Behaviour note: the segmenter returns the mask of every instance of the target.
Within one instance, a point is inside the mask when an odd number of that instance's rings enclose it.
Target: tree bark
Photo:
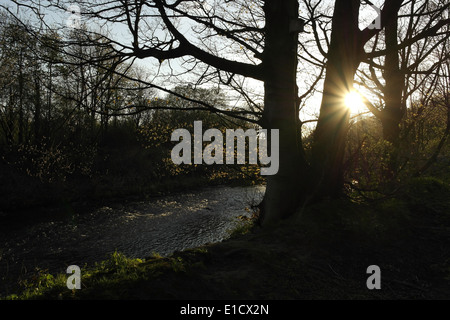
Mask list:
[[[386,56],[384,76],[386,84],[384,89],[385,107],[381,113],[381,120],[383,127],[383,133],[384,139],[395,145],[399,144],[398,143],[400,129],[399,126],[400,122],[403,117],[402,97],[404,78],[404,74],[401,73],[399,65],[399,54],[397,48],[398,43],[397,38],[398,18],[398,14],[387,22],[385,31],[386,37],[386,48],[387,52]]]
[[[298,57],[297,59],[298,31],[290,30],[291,21],[298,20],[298,0],[266,0],[264,7],[266,20],[265,33],[265,50],[263,54],[265,101],[264,111],[261,123],[264,128],[279,130],[279,169],[278,173],[267,178],[267,187],[261,208],[262,212],[262,224],[267,225],[291,215],[298,206],[309,180],[307,176],[308,165],[301,151],[301,140],[298,109],[297,105],[298,89],[296,85]]]
[[[24,69],[23,62],[23,55],[22,50],[21,48],[19,55],[19,77],[18,81],[19,89],[19,99],[18,122],[19,120],[18,127],[18,144],[20,144],[24,142],[24,130],[25,132],[24,125],[24,82],[23,67]]]
[[[36,74],[36,78],[34,79],[35,89],[35,99],[34,103],[35,107],[34,116],[34,139],[35,143],[39,145],[40,144],[42,139],[41,132],[41,86],[39,77]]]
[[[359,0],[337,0],[334,9],[331,40],[327,57],[327,65],[321,109],[314,137],[313,152],[313,165],[316,178],[315,184],[318,198],[327,197],[336,197],[341,194],[343,183],[343,160],[345,149],[345,142],[349,120],[349,110],[345,104],[345,96],[353,87],[354,76],[362,58],[364,43],[361,39],[361,32],[358,27],[359,8],[360,4]]]
[[[265,73],[265,105],[263,121],[267,128],[280,128],[280,169],[277,175],[268,178],[266,192],[263,202],[263,225],[282,219],[293,213],[308,199],[318,200],[328,197],[339,197],[342,193],[344,178],[343,162],[349,118],[349,111],[345,104],[345,96],[353,87],[355,73],[364,55],[364,44],[378,31],[359,30],[359,0],[336,0],[333,14],[332,31],[328,53],[323,95],[319,118],[314,135],[311,165],[305,159],[302,148],[297,101],[296,73],[297,67],[297,34],[289,33],[289,22],[293,19],[297,19],[298,5],[297,1],[280,1],[272,0],[265,2],[265,16],[266,20],[264,61]],[[392,13],[398,11],[402,1],[396,0],[386,5],[382,13],[382,26],[386,20],[392,19]]]
[[[388,180],[392,179],[397,171],[398,163],[398,153],[400,133],[400,123],[404,115],[404,110],[402,102],[405,75],[401,72],[399,64],[399,53],[397,49],[398,43],[397,37],[398,33],[398,11],[395,16],[387,22],[385,32],[385,38],[387,52],[385,60],[385,67],[384,74],[385,82],[384,93],[385,107],[379,114],[383,130],[383,136],[384,140],[390,142],[391,146],[386,152],[388,157],[386,171],[384,175]]]

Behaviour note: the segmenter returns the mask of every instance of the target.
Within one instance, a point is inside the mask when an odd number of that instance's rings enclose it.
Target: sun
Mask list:
[[[345,104],[352,114],[357,114],[363,112],[365,108],[365,104],[364,104],[362,96],[357,91],[353,90],[352,90],[345,95]]]

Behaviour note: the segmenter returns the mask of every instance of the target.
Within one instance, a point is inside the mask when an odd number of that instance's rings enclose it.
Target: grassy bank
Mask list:
[[[33,281],[26,283],[23,292],[7,299],[437,299],[450,299],[450,205],[449,186],[435,179],[414,180],[397,192],[395,196],[369,203],[352,201],[347,199],[312,205],[301,212],[295,217],[270,230],[241,227],[230,240],[174,254],[165,258],[156,255],[145,259],[129,259],[118,253],[113,254],[110,259],[91,266],[82,267],[82,290],[68,290],[66,286],[67,275],[49,275],[44,273],[37,275]],[[378,265],[381,270],[381,290],[369,290],[366,285],[369,265]]]

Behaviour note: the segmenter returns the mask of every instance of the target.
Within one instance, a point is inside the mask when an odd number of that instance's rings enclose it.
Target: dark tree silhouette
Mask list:
[[[87,57],[80,64],[94,64],[102,60],[115,59],[115,64],[131,60],[149,58],[157,62],[155,68],[166,66],[171,73],[169,79],[186,74],[196,76],[192,83],[226,86],[236,89],[243,97],[250,97],[252,92],[239,85],[237,79],[253,79],[263,84],[263,107],[257,103],[250,103],[250,107],[231,111],[223,110],[213,105],[184,96],[179,97],[196,103],[205,110],[230,115],[257,123],[267,129],[278,129],[280,133],[279,150],[280,167],[277,174],[268,177],[266,193],[261,207],[263,224],[269,225],[293,214],[306,201],[340,196],[343,184],[343,161],[349,114],[344,102],[344,97],[353,87],[354,77],[361,63],[371,56],[386,55],[386,67],[395,79],[397,59],[394,54],[388,54],[412,44],[415,36],[398,45],[395,40],[395,30],[399,10],[405,1],[397,0],[385,1],[381,11],[379,28],[359,29],[361,1],[357,0],[335,0],[328,50],[321,48],[321,52],[327,57],[321,107],[313,142],[311,160],[306,157],[302,139],[299,103],[305,95],[300,93],[297,85],[298,75],[303,70],[299,66],[299,35],[303,29],[304,21],[299,16],[299,0],[210,1],[206,0],[176,0],[130,1],[120,0],[115,1],[77,1],[83,21],[93,21],[106,26],[120,25],[126,28],[128,36],[126,40],[91,32],[80,30],[83,46],[89,46],[100,39],[106,50],[104,57]],[[69,1],[16,1],[17,6],[39,13],[43,10],[57,9],[64,10],[70,5]],[[386,28],[387,48],[366,53],[366,44]],[[423,37],[448,23],[440,21],[417,36]],[[155,82],[146,82],[150,87],[170,92],[170,88],[159,85]],[[394,87],[391,95],[397,95],[400,88]],[[386,111],[395,108],[386,106]],[[183,72],[176,69],[181,65]]]

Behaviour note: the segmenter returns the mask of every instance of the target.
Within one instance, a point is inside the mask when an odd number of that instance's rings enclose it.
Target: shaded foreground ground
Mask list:
[[[448,187],[432,181],[426,184],[411,187],[399,197],[368,204],[343,200],[314,205],[302,212],[296,217],[270,230],[262,230],[256,227],[244,235],[236,235],[229,240],[174,254],[167,258],[151,257],[144,260],[127,258],[118,253],[91,269],[82,269],[82,290],[70,290],[66,288],[66,275],[52,276],[42,274],[36,277],[35,281],[27,284],[27,293],[9,298],[54,299],[389,299],[450,299],[450,200]],[[378,265],[381,270],[381,290],[369,290],[366,285],[369,265]]]

